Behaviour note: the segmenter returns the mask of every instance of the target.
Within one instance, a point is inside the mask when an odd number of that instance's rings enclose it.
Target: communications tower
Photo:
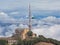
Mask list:
[[[29,30],[31,30],[32,26],[32,19],[31,10],[30,3],[29,6]]]

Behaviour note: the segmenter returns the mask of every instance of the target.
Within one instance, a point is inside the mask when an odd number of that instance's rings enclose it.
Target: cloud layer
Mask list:
[[[60,39],[60,18],[58,18],[54,16],[49,16],[44,18],[38,19],[32,19],[32,30],[33,32],[38,34],[39,35],[44,35],[46,37],[53,38],[59,40],[60,40],[59,37]],[[13,18],[6,13],[2,12],[0,12],[0,37],[3,36],[7,36],[5,37],[10,36],[15,32],[16,27],[17,28],[28,28],[28,18],[24,19],[25,18],[21,18],[18,20],[15,18]],[[3,26],[1,25],[4,24]],[[4,27],[4,25],[5,25],[5,26]]]
[[[34,32],[39,35],[43,35],[48,38],[52,38],[55,39],[60,40],[60,32],[59,34],[60,30],[60,25],[54,25],[46,28],[42,27],[43,28],[37,28],[33,29],[33,33]]]

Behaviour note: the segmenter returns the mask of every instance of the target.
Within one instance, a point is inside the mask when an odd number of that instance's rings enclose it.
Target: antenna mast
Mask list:
[[[31,8],[29,3],[29,29],[30,31],[32,26],[31,19],[32,19],[31,12]]]

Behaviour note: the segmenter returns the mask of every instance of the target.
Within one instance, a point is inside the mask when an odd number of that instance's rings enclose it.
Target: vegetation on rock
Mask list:
[[[5,40],[0,40],[0,45],[7,45],[8,42]]]
[[[31,40],[24,40],[22,41],[21,40],[19,42],[21,42],[19,43],[20,45],[33,45],[40,42],[47,42],[47,43],[51,43],[55,45],[60,45],[60,41],[58,41],[54,39],[51,39],[51,38],[45,38],[44,36],[41,35],[39,35],[39,37],[36,37]],[[21,43],[21,44],[20,43]]]

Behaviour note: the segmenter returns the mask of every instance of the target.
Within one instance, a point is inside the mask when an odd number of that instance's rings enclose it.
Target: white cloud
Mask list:
[[[53,16],[48,16],[50,17],[44,18],[38,21],[37,25],[34,30],[33,28],[32,31],[39,35],[44,35],[46,37],[55,39],[60,40],[60,20],[59,22],[60,18],[57,18]]]
[[[28,26],[26,25],[20,24],[19,27],[22,28],[28,28]]]
[[[48,23],[59,24],[60,24],[60,20],[59,22],[60,18],[57,18],[53,16],[49,16],[49,17],[42,19],[44,21]]]
[[[0,13],[0,22],[5,23],[14,23],[16,20],[8,15],[7,13],[1,12]]]
[[[13,24],[13,25],[8,26],[7,29],[8,29],[6,33],[5,31],[5,35],[8,37],[13,35],[11,34],[14,34],[16,29],[19,28],[19,29],[22,28],[28,28],[28,26],[27,25],[19,24],[19,26]]]
[[[55,26],[51,26],[48,28],[43,28],[45,27],[41,28],[37,28],[32,30],[33,32],[39,35],[44,35],[46,37],[55,39],[60,40],[60,25],[53,25]]]
[[[34,19],[32,20],[33,23],[32,24],[37,24],[36,26],[33,27],[34,29],[32,31],[36,33],[41,35],[44,35],[45,37],[54,38],[54,39],[60,40],[59,38],[60,38],[60,21],[59,20],[60,20],[60,18],[57,18],[53,16],[50,16],[45,18],[43,18],[39,20]],[[19,26],[16,25],[16,24],[12,24],[12,25],[10,25],[5,28],[8,30],[5,33],[6,36],[11,36],[14,32],[16,28],[28,28],[27,22],[28,22],[28,19],[20,19],[18,20],[17,21],[15,20],[15,23],[20,22]],[[12,19],[6,14],[5,13],[1,13],[0,15],[1,15],[0,20],[4,17],[5,19]],[[4,31],[4,28],[0,28],[1,31],[0,32],[1,35],[0,36],[5,36],[2,33]],[[4,19],[2,20],[3,23]],[[6,21],[6,20],[5,21]],[[10,20],[9,20],[10,21]],[[8,22],[8,21],[7,21]]]
[[[3,29],[5,28],[0,26],[0,36],[4,30]]]
[[[17,27],[18,29],[18,26],[17,26],[13,24],[13,25],[8,26],[7,29],[8,29],[6,33],[5,31],[5,35],[9,37],[10,35],[11,37],[13,33],[14,34]]]
[[[42,19],[37,22],[37,27],[47,27],[52,26],[56,24],[59,25],[60,23],[60,18],[57,18],[53,16],[49,16],[47,17]]]
[[[16,11],[17,12],[12,12],[9,14],[15,15],[20,13]]]

